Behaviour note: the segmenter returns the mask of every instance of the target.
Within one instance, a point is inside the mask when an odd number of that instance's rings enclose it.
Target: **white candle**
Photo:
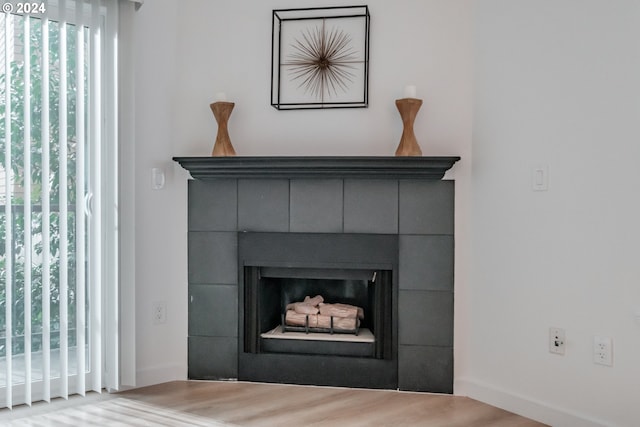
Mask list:
[[[417,90],[415,85],[406,85],[404,89],[404,98],[416,98],[417,94]]]
[[[227,100],[226,93],[222,92],[217,92],[215,96],[215,100],[216,102],[225,101]]]

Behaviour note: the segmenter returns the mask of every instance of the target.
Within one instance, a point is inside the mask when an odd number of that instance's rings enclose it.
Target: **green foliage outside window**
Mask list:
[[[49,137],[50,173],[48,177],[43,177],[42,150],[42,85],[42,22],[38,19],[30,18],[30,70],[24,70],[24,20],[20,17],[14,17],[16,39],[21,42],[10,65],[11,172],[5,171],[7,186],[12,175],[12,230],[7,230],[6,212],[7,206],[3,193],[0,197],[0,358],[6,355],[6,323],[7,285],[12,287],[12,354],[24,353],[25,311],[25,268],[31,268],[31,302],[32,352],[42,350],[43,265],[48,262],[50,267],[50,300],[51,350],[59,347],[60,315],[60,268],[67,268],[68,280],[68,313],[69,347],[76,344],[76,232],[75,228],[76,182],[76,96],[84,96],[87,105],[87,93],[77,95],[76,66],[76,26],[67,25],[67,94],[60,94],[60,26],[55,22],[49,21],[49,112],[50,116]],[[67,161],[68,180],[60,183],[59,101],[61,96],[67,96],[67,142]],[[66,191],[68,199],[68,265],[60,266],[60,218],[59,199],[60,191]],[[31,177],[24,177],[25,131],[25,107],[24,88],[26,71],[30,74],[30,113]],[[42,189],[46,184],[50,192],[50,258],[44,259],[42,232]],[[7,111],[5,99],[5,82],[7,77],[3,68],[0,72],[0,165],[6,166],[5,150],[6,138],[5,120]],[[24,197],[30,197],[20,191],[24,186],[25,179],[31,179],[31,224],[32,248],[25,247]],[[11,258],[7,257],[5,246],[7,237],[11,237]],[[12,283],[7,283],[7,263],[12,263]],[[31,250],[32,266],[25,266],[25,252]],[[88,87],[86,67],[85,63],[85,87]],[[80,304],[82,310],[87,306],[83,300]]]

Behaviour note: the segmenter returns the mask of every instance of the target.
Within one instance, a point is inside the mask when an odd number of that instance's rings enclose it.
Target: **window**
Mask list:
[[[117,293],[117,235],[115,229],[117,214],[117,136],[116,23],[117,2],[100,0],[47,1],[45,14],[17,15],[2,13],[0,19],[0,399],[7,406],[100,389],[105,385],[105,344],[111,343],[105,332],[110,326],[104,303]]]

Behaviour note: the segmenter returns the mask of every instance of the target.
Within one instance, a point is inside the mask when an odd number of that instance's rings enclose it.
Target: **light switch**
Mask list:
[[[152,174],[151,178],[152,184],[152,188],[155,190],[159,190],[163,188],[165,184],[165,177],[164,170],[160,168],[152,168]]]
[[[548,191],[548,168],[545,164],[544,166],[537,166],[532,169],[532,187],[533,191]]]

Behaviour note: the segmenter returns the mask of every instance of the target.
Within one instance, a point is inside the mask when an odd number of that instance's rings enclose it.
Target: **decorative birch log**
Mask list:
[[[355,318],[347,318],[333,317],[333,330],[355,330],[359,324],[359,320]],[[317,315],[317,319],[316,321],[319,328],[331,329],[331,316]]]
[[[304,302],[298,302],[292,303],[287,305],[287,310],[292,310],[300,314],[317,314],[319,311],[318,307],[308,303]]]
[[[286,325],[293,326],[299,326],[306,327],[307,315],[309,319],[309,327],[317,327],[317,315],[310,315],[297,313],[292,310],[287,310],[285,317],[285,321]]]
[[[319,304],[324,302],[324,298],[322,296],[318,295],[316,295],[316,296],[312,298],[308,296],[305,297],[304,302],[307,303],[308,303],[314,306],[318,306]]]
[[[337,304],[320,304],[319,308],[320,310],[320,314],[326,316],[330,316],[344,318],[364,318],[364,314],[362,309],[358,307],[346,304],[335,303]]]

